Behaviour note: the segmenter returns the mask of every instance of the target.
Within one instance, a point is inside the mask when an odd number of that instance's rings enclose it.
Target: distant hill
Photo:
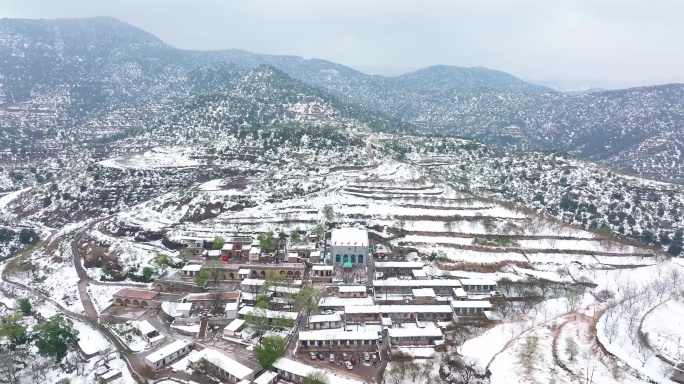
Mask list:
[[[239,115],[230,116],[231,124],[241,120],[247,124],[267,125],[269,115],[279,122],[294,113],[302,122],[320,124],[326,120],[303,118],[303,111],[292,111],[294,98],[315,97],[319,108],[326,105],[336,112],[329,122],[342,126],[353,120],[360,125],[393,132],[418,129],[426,133],[445,133],[474,138],[509,150],[548,149],[564,151],[620,169],[652,177],[684,181],[678,138],[684,133],[684,86],[678,84],[567,94],[526,82],[507,73],[481,68],[433,66],[396,77],[372,76],[342,65],[323,60],[256,54],[240,50],[192,51],[173,48],[149,33],[111,18],[32,20],[0,19],[0,101],[0,148],[18,148],[37,143],[48,145],[61,142],[75,143],[116,138],[171,122],[194,103],[227,104]],[[250,72],[265,65],[278,74],[267,84]],[[266,93],[246,96],[250,81],[255,82],[250,92],[267,85]]]

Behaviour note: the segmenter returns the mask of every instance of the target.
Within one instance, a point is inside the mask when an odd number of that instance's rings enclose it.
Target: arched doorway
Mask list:
[[[141,307],[146,308],[149,306],[147,301],[142,301],[141,303]]]
[[[362,255],[358,255],[358,263],[363,263],[364,261],[364,256]]]
[[[343,254],[343,262],[347,262],[349,261],[349,257],[346,253],[344,256]]]
[[[116,298],[115,303],[117,305],[124,305],[123,300],[120,298]]]
[[[132,302],[132,305],[135,306],[140,306],[140,302],[136,299],[135,298]]]
[[[351,260],[352,263],[356,263],[356,255],[353,254],[350,256]]]
[[[130,305],[131,303],[130,299],[125,299],[124,302],[124,306]]]
[[[261,277],[264,277],[265,279],[266,275],[266,271],[261,271],[260,273]]]
[[[231,280],[234,280],[234,273],[230,273],[229,276]]]

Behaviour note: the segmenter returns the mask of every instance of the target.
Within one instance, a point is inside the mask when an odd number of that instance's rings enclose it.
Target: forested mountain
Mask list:
[[[216,107],[228,103],[230,109],[244,111],[255,98],[238,99],[240,91],[249,89],[248,81],[261,81],[251,71],[266,65],[291,79],[277,86],[288,104],[292,104],[294,95],[314,96],[333,104],[345,116],[382,130],[405,131],[416,127],[423,132],[444,133],[477,139],[509,150],[546,149],[560,150],[622,170],[661,179],[684,181],[679,138],[684,132],[684,86],[675,84],[579,94],[565,94],[525,82],[509,74],[484,68],[466,68],[434,66],[396,77],[370,76],[343,65],[316,59],[309,60],[294,56],[271,56],[235,50],[201,52],[175,49],[148,33],[111,18],[39,20],[0,19],[0,144],[7,148],[28,148],[34,143],[81,142],[109,140],[154,126],[165,126],[177,119],[178,110],[206,101]],[[259,115],[263,118],[261,125],[277,115],[276,123],[287,115],[281,99],[262,94],[259,109],[240,122],[236,119],[229,124],[243,124]]]

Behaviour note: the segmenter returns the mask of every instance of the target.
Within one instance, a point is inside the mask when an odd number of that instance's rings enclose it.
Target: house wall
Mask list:
[[[123,306],[145,308],[158,308],[161,304],[160,302],[152,300],[144,299],[138,299],[122,297],[114,295],[113,298],[113,304],[117,306]]]
[[[679,383],[684,383],[684,372],[680,371],[675,369],[671,377],[672,380]]]
[[[353,352],[360,351],[373,351],[377,349],[377,340],[321,340],[319,341],[300,341],[300,351],[309,352],[330,352],[349,351]]]
[[[179,360],[183,357],[187,355],[193,349],[192,345],[189,345],[176,352],[166,357],[162,360],[155,363],[149,360],[146,356],[143,363],[155,371],[159,370]]]

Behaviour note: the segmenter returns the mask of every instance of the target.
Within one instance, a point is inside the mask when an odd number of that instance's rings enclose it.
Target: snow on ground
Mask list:
[[[169,168],[191,167],[199,165],[199,161],[189,158],[193,152],[191,148],[171,147],[157,147],[140,154],[129,155],[117,158],[109,159],[100,162],[99,164],[106,167],[121,169],[129,168],[140,169]]]
[[[190,353],[170,366],[172,371],[176,372],[180,371],[184,371],[191,374],[193,371],[189,366],[189,358],[199,353],[199,351],[193,349]],[[174,384],[178,384],[175,381]]]
[[[29,187],[23,189],[8,193],[0,197],[0,211],[4,210],[7,205],[12,201],[18,197],[23,193],[33,188],[34,187]]]
[[[112,295],[122,289],[123,287],[117,286],[99,285],[91,284],[88,286],[88,290],[93,303],[98,311],[101,311],[107,307],[112,304]]]
[[[74,329],[78,330],[79,346],[86,354],[93,354],[101,351],[114,350],[112,345],[104,336],[101,332],[82,322],[78,321],[73,322]]]
[[[607,271],[605,275],[599,274],[595,281],[600,284],[598,289],[604,288],[615,292],[616,297],[614,305],[607,306],[605,312],[598,322],[596,327],[598,339],[608,350],[638,372],[660,382],[669,382],[668,373],[659,359],[655,357],[658,337],[639,333],[641,320],[651,310],[656,311],[661,302],[667,300],[671,292],[677,292],[677,289],[671,290],[677,284],[680,288],[684,270],[679,266],[668,261],[651,266],[625,270]],[[649,327],[666,331],[668,325],[660,325],[658,321],[669,322],[673,318],[669,315],[663,318],[651,318]],[[676,281],[671,277],[676,274]]]
[[[642,332],[647,332],[654,349],[667,356],[675,360],[681,360],[684,356],[684,346],[681,342],[681,338],[684,337],[684,302],[674,299],[670,299],[654,309],[653,311],[645,316],[642,327]]]
[[[545,301],[538,305],[534,311],[526,315],[511,321],[506,321],[493,327],[480,336],[466,341],[461,349],[460,353],[478,362],[479,366],[483,368],[500,352],[506,347],[508,343],[518,338],[525,332],[544,323],[550,322],[562,315],[568,312],[567,301],[564,297]]]

